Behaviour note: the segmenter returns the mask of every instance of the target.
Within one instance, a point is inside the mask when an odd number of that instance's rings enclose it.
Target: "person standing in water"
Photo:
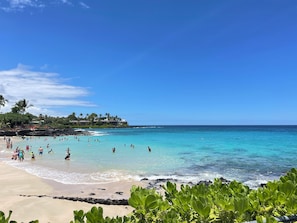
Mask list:
[[[39,155],[42,155],[43,153],[43,149],[40,145],[40,148],[38,149],[39,153]]]
[[[69,146],[66,151],[66,155],[65,160],[70,160],[70,151]]]
[[[35,156],[33,150],[31,153],[31,160],[35,160]]]

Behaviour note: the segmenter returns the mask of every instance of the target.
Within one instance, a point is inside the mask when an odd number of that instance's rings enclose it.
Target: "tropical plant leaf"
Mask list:
[[[145,206],[146,210],[152,209],[156,209],[154,208],[158,207],[158,198],[156,196],[152,195],[148,195],[146,198],[145,202]]]

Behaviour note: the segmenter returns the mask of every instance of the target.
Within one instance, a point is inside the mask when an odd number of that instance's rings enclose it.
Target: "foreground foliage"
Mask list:
[[[131,222],[224,222],[241,222],[255,220],[262,223],[265,219],[269,222],[277,222],[274,217],[289,215],[293,215],[297,213],[297,170],[293,169],[277,181],[269,182],[265,187],[253,190],[239,182],[233,181],[227,184],[218,179],[215,180],[213,184],[209,185],[201,184],[191,187],[187,185],[181,185],[180,191],[175,184],[168,182],[164,188],[165,192],[165,199],[153,190],[148,190],[137,187],[132,189],[129,204],[136,209],[131,216]]]
[[[129,203],[135,210],[127,216],[113,218],[107,217],[103,217],[103,209],[100,207],[94,207],[86,213],[82,210],[74,211],[74,220],[70,223],[95,223],[99,222],[108,223],[117,223],[128,222],[132,223],[159,222],[169,223],[204,222],[222,223],[241,222],[256,220],[260,223],[264,222],[271,223],[278,222],[275,217],[293,215],[297,213],[297,169],[292,169],[288,173],[277,181],[268,182],[264,187],[253,190],[239,182],[235,181],[228,183],[224,183],[219,179],[215,179],[214,183],[210,185],[201,184],[193,186],[185,185],[181,185],[179,189],[176,184],[169,182],[163,187],[164,191],[164,197],[153,189],[144,189],[140,187],[132,187]],[[8,222],[9,218],[5,219],[4,213],[0,214],[0,223]]]

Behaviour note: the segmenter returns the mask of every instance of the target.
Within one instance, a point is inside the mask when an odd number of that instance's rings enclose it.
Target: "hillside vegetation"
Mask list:
[[[0,129],[22,129],[26,128],[30,129],[39,128],[95,128],[118,127],[128,127],[128,122],[121,118],[116,115],[114,116],[108,113],[103,114],[105,115],[93,113],[84,115],[81,113],[78,115],[74,112],[66,117],[53,117],[46,115],[40,114],[37,116],[26,112],[27,109],[33,105],[29,103],[25,98],[17,102],[12,106],[11,111],[0,115]],[[5,105],[8,101],[0,94],[0,107]]]

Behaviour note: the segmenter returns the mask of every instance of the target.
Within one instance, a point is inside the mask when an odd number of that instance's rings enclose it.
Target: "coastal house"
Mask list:
[[[105,118],[103,119],[94,119],[93,122],[92,122],[88,120],[82,119],[84,120],[70,120],[69,123],[73,125],[86,126],[94,124],[97,125],[104,125],[104,124],[108,125],[117,126],[121,126],[128,125],[128,122],[124,119],[117,119],[109,118],[111,119]]]

